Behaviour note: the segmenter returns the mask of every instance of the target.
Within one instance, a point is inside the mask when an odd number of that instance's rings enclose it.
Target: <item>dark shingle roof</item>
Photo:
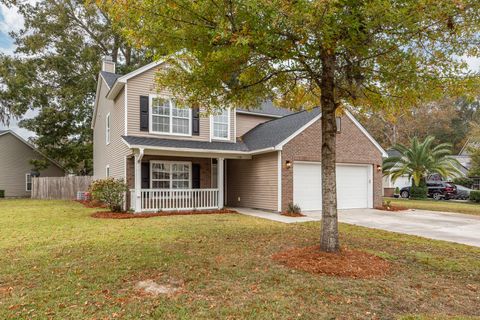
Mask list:
[[[386,151],[389,157],[400,157],[401,155],[402,154],[398,151],[393,149],[390,149],[386,150]]]
[[[222,151],[248,151],[248,149],[244,143],[218,142],[195,141],[189,140],[178,140],[168,139],[149,137],[127,136],[121,136],[128,144],[149,147],[161,147],[176,148],[180,149],[184,148],[189,149],[217,150]]]
[[[163,147],[183,149],[195,149],[244,152],[253,151],[274,147],[286,139],[320,114],[320,109],[316,108],[311,111],[304,111],[289,115],[281,118],[268,121],[257,126],[248,132],[243,136],[243,140],[236,143],[226,142],[214,142],[183,140],[178,140],[150,137],[128,136],[122,136],[125,141],[131,145],[150,147]]]
[[[245,134],[242,138],[243,142],[248,146],[249,150],[257,150],[275,146],[282,142],[310,121],[320,114],[320,108],[316,108],[311,111],[302,111],[277,119],[268,121],[257,126]]]
[[[110,89],[112,87],[115,82],[121,75],[116,74],[114,73],[103,71],[100,72],[100,73],[103,78],[104,78],[106,82]]]
[[[293,111],[283,108],[279,108],[273,105],[272,101],[264,101],[258,108],[252,109],[244,109],[240,108],[236,111],[242,112],[246,112],[260,114],[267,116],[274,116],[279,117],[288,115],[294,113]]]

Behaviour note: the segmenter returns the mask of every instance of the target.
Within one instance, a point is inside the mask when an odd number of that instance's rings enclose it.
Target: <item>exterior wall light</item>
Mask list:
[[[377,165],[376,168],[377,168],[377,172],[380,172],[378,173],[382,172],[382,166],[381,165]]]
[[[290,160],[287,160],[285,164],[286,169],[290,169],[292,166],[292,164]]]

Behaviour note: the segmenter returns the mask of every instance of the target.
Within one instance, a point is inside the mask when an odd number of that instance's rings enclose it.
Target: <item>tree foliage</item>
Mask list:
[[[443,178],[459,176],[461,173],[458,168],[460,165],[457,160],[451,157],[451,145],[446,143],[433,146],[434,138],[430,136],[423,141],[421,143],[416,137],[412,139],[409,146],[399,144],[395,145],[392,149],[398,152],[400,156],[391,156],[384,160],[383,165],[383,169],[384,175],[390,176],[393,181],[403,176],[408,176],[409,179],[413,179],[414,185],[418,187],[425,182],[428,176],[435,173],[440,174]]]
[[[115,61],[120,63],[120,71],[126,71],[144,63],[144,50],[132,50],[113,27],[109,18],[95,4],[77,0],[43,0],[33,4],[14,0],[5,1],[7,5],[16,6],[25,19],[25,24],[22,30],[11,34],[15,42],[16,52],[14,56],[0,55],[0,122],[6,123],[13,117],[20,117],[28,110],[36,110],[38,114],[33,118],[24,120],[19,124],[37,135],[31,140],[43,153],[62,164],[67,170],[81,174],[89,174],[92,170],[92,131],[90,127],[97,80],[102,55],[111,55]]]
[[[182,0],[98,0],[120,26],[126,36],[133,44],[169,54],[163,57],[170,65],[159,72],[157,81],[160,86],[169,89],[177,99],[187,105],[199,105],[211,110],[233,106],[253,108],[263,100],[272,98],[282,107],[299,108],[322,107],[322,229],[320,245],[323,250],[336,252],[339,248],[336,207],[335,148],[335,113],[345,106],[360,106],[368,110],[397,110],[435,100],[447,93],[453,96],[470,89],[478,79],[465,72],[466,65],[458,58],[466,54],[477,55],[480,24],[480,3],[476,0],[409,0],[401,1],[381,0],[369,1],[347,0],[324,1],[316,0],[202,0],[198,1]]]
[[[471,135],[474,128],[480,125],[480,113],[478,100],[473,100],[466,98],[442,98],[441,100],[427,103],[423,106],[400,110],[395,114],[389,114],[388,111],[368,112],[357,112],[356,115],[372,136],[385,148],[389,148],[397,143],[407,144],[414,136],[423,141],[428,135],[435,137],[435,143],[451,143],[453,146],[453,152],[458,153]],[[472,95],[478,92],[472,91]]]

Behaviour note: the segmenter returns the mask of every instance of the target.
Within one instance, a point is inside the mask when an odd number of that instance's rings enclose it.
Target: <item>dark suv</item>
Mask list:
[[[448,200],[456,197],[457,190],[454,184],[442,181],[433,181],[431,182],[427,182],[428,193],[427,196],[437,200],[443,199]],[[405,187],[400,190],[400,196],[403,198],[409,198],[410,194],[410,187]]]

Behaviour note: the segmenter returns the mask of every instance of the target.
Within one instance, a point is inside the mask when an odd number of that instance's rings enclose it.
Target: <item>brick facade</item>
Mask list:
[[[336,151],[337,163],[371,164],[373,168],[373,207],[382,205],[382,173],[377,171],[377,166],[382,164],[382,157],[381,153],[375,146],[346,115],[341,119],[341,132],[337,134],[336,146]],[[294,162],[297,161],[308,161],[321,162],[321,121],[320,119],[313,124],[289,142],[283,147],[282,154],[282,210],[286,209],[288,203],[293,202],[293,168],[287,169],[285,166],[286,161]]]

